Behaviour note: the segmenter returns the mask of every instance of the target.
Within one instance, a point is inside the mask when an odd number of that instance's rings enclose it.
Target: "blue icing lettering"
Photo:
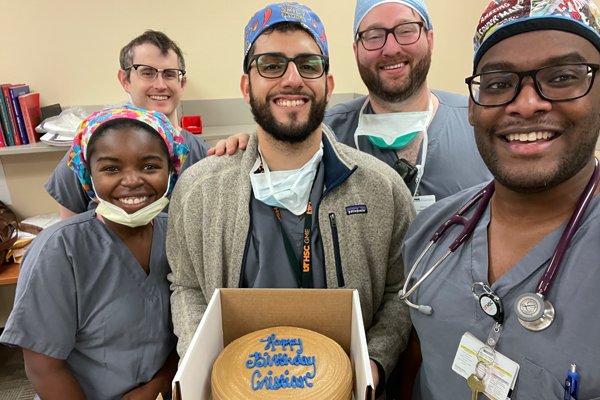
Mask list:
[[[260,341],[266,343],[264,350],[265,350],[276,351],[276,346],[281,346],[281,351],[286,351],[286,346],[289,347],[289,351],[294,351],[294,346],[298,346],[300,348],[297,350],[298,354],[303,353],[303,347],[302,342],[300,338],[294,339],[276,339],[276,335],[273,333],[265,339],[260,339]]]
[[[263,353],[256,352],[249,355],[249,359],[245,364],[247,368],[252,369],[256,368],[253,372],[251,378],[251,385],[253,390],[276,390],[288,388],[298,388],[313,387],[313,383],[308,381],[316,377],[316,357],[302,355],[303,351],[303,345],[300,338],[294,339],[277,339],[275,334],[271,334],[265,339],[260,339],[260,342],[266,343],[264,350],[268,350]],[[269,370],[266,376],[262,376],[258,368],[263,368],[277,366],[288,366],[286,365],[303,366],[313,366],[313,373],[307,372],[303,375],[298,376],[290,375],[290,371],[286,369],[284,373],[279,376],[273,376],[273,371]],[[286,349],[293,353],[295,349],[296,354],[293,358],[286,353]],[[278,351],[277,347],[280,347],[282,352],[270,355],[269,351],[274,352]]]

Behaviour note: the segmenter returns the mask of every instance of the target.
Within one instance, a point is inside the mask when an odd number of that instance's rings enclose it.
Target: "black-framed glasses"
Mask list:
[[[514,101],[520,92],[524,78],[529,76],[533,80],[536,91],[541,98],[548,101],[568,101],[580,98],[588,94],[594,82],[596,73],[600,68],[600,64],[578,63],[542,67],[544,68],[527,71],[494,71],[482,73],[466,78],[465,82],[469,87],[469,92],[472,99],[477,105],[490,107],[506,105]]]
[[[319,78],[328,70],[329,66],[328,57],[324,55],[316,54],[301,54],[293,58],[289,58],[281,53],[263,53],[252,56],[248,62],[248,70],[250,70],[252,62],[256,61],[256,68],[260,76],[270,79],[280,78],[284,75],[290,62],[294,62],[301,77],[307,79],[315,79]]]
[[[148,81],[152,81],[156,79],[159,73],[162,73],[163,80],[171,83],[180,82],[186,72],[185,70],[171,68],[169,69],[158,69],[151,66],[140,64],[135,64],[130,67],[124,69],[127,70],[134,69],[136,73],[140,79]]]
[[[389,34],[393,34],[396,41],[399,45],[408,45],[417,42],[420,38],[424,22],[422,21],[416,21],[412,22],[407,22],[399,24],[391,28],[375,28],[362,31],[357,33],[356,37],[356,41],[361,41],[364,48],[369,51],[378,50],[384,47],[387,41]]]

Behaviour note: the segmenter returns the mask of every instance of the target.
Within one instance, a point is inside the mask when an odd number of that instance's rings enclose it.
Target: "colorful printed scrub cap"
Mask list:
[[[356,35],[362,21],[369,12],[375,7],[385,3],[399,3],[408,6],[420,15],[426,25],[427,29],[432,30],[433,28],[425,2],[422,0],[357,0],[355,11],[354,28],[354,35]]]
[[[320,49],[322,54],[328,56],[328,44],[323,25],[319,17],[309,8],[294,2],[286,2],[272,4],[254,14],[246,26],[244,33],[244,60],[243,69],[244,73],[248,73],[246,57],[252,45],[261,34],[269,27],[284,22],[298,22],[310,32]]]
[[[81,123],[72,145],[68,161],[68,165],[76,174],[88,196],[95,202],[99,202],[93,189],[91,177],[85,160],[88,142],[97,128],[107,121],[124,118],[137,120],[145,123],[158,132],[165,142],[175,169],[169,185],[168,194],[172,192],[180,172],[183,163],[189,151],[187,144],[182,136],[162,113],[135,108],[129,105],[102,110],[93,114]]]
[[[589,0],[494,0],[488,6],[481,18],[474,37],[474,72],[482,57],[492,46],[505,39],[518,34],[539,30],[556,30],[574,33],[588,40],[600,51],[600,12],[594,3]]]

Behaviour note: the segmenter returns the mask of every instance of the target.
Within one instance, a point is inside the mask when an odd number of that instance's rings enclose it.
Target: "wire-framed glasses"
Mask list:
[[[134,69],[137,75],[140,79],[148,81],[152,81],[156,79],[159,73],[161,73],[164,81],[173,83],[176,82],[180,82],[186,72],[185,70],[170,68],[172,69],[158,69],[151,66],[140,64],[135,64],[130,67],[124,69],[127,70]]]

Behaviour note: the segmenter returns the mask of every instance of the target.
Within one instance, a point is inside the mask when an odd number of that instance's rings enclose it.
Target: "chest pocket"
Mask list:
[[[515,400],[538,400],[564,399],[564,385],[559,381],[547,370],[538,366],[527,359],[523,359],[514,392],[512,398]],[[592,399],[583,399],[579,396],[580,400],[599,400],[600,396]]]

